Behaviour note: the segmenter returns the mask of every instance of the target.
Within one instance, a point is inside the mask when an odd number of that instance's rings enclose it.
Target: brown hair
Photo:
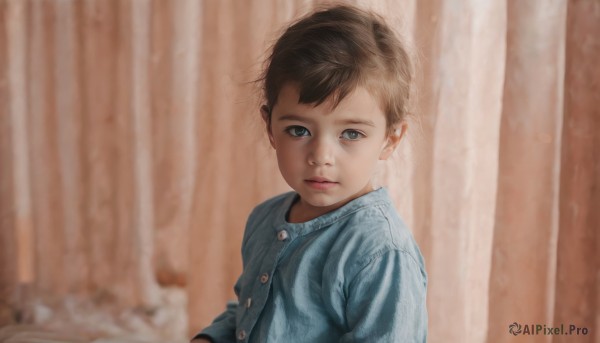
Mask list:
[[[407,113],[407,108],[413,71],[412,61],[404,45],[380,16],[349,5],[340,5],[318,10],[300,19],[287,28],[273,46],[262,78],[264,95],[269,113],[277,102],[279,92],[285,83],[292,82],[299,87],[299,103],[319,105],[331,96],[335,106],[358,86],[363,86],[379,99],[381,108],[386,115],[388,130],[404,119]]]

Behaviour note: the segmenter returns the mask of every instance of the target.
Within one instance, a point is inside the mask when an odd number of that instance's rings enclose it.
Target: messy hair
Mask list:
[[[277,102],[279,92],[286,83],[293,83],[299,88],[299,103],[319,105],[330,97],[334,107],[358,86],[365,87],[379,102],[382,110],[385,114],[388,130],[406,117],[413,70],[411,58],[403,43],[379,15],[349,5],[338,5],[316,11],[292,23],[273,45],[262,78],[264,95],[269,114]]]

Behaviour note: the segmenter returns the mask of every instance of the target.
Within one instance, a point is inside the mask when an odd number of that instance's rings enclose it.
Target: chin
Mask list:
[[[299,191],[300,196],[305,202],[314,207],[328,207],[334,205],[342,200],[330,195],[324,194],[311,194],[307,192],[300,193]]]
[[[333,205],[337,202],[333,201],[317,200],[315,200],[304,198],[307,203],[314,207],[328,207]]]

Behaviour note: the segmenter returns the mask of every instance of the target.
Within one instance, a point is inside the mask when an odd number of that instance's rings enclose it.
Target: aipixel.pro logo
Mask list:
[[[589,332],[588,328],[584,327],[579,327],[572,324],[568,325],[568,329],[564,324],[554,327],[543,324],[524,324],[522,325],[516,322],[509,325],[509,333],[515,336],[520,335],[587,335]]]
[[[516,322],[513,322],[513,323],[509,325],[509,333],[513,334],[515,336],[521,333],[522,332],[522,328],[521,325]]]

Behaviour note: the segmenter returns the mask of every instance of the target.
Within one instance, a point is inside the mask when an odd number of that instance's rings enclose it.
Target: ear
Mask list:
[[[271,128],[271,112],[268,106],[266,105],[262,105],[260,110],[262,118],[265,123],[266,129],[269,139],[271,146],[276,150],[275,146]]]
[[[395,126],[393,132],[387,136],[385,144],[379,156],[379,160],[387,160],[393,153],[400,142],[406,131],[408,126],[406,122],[402,122]]]

